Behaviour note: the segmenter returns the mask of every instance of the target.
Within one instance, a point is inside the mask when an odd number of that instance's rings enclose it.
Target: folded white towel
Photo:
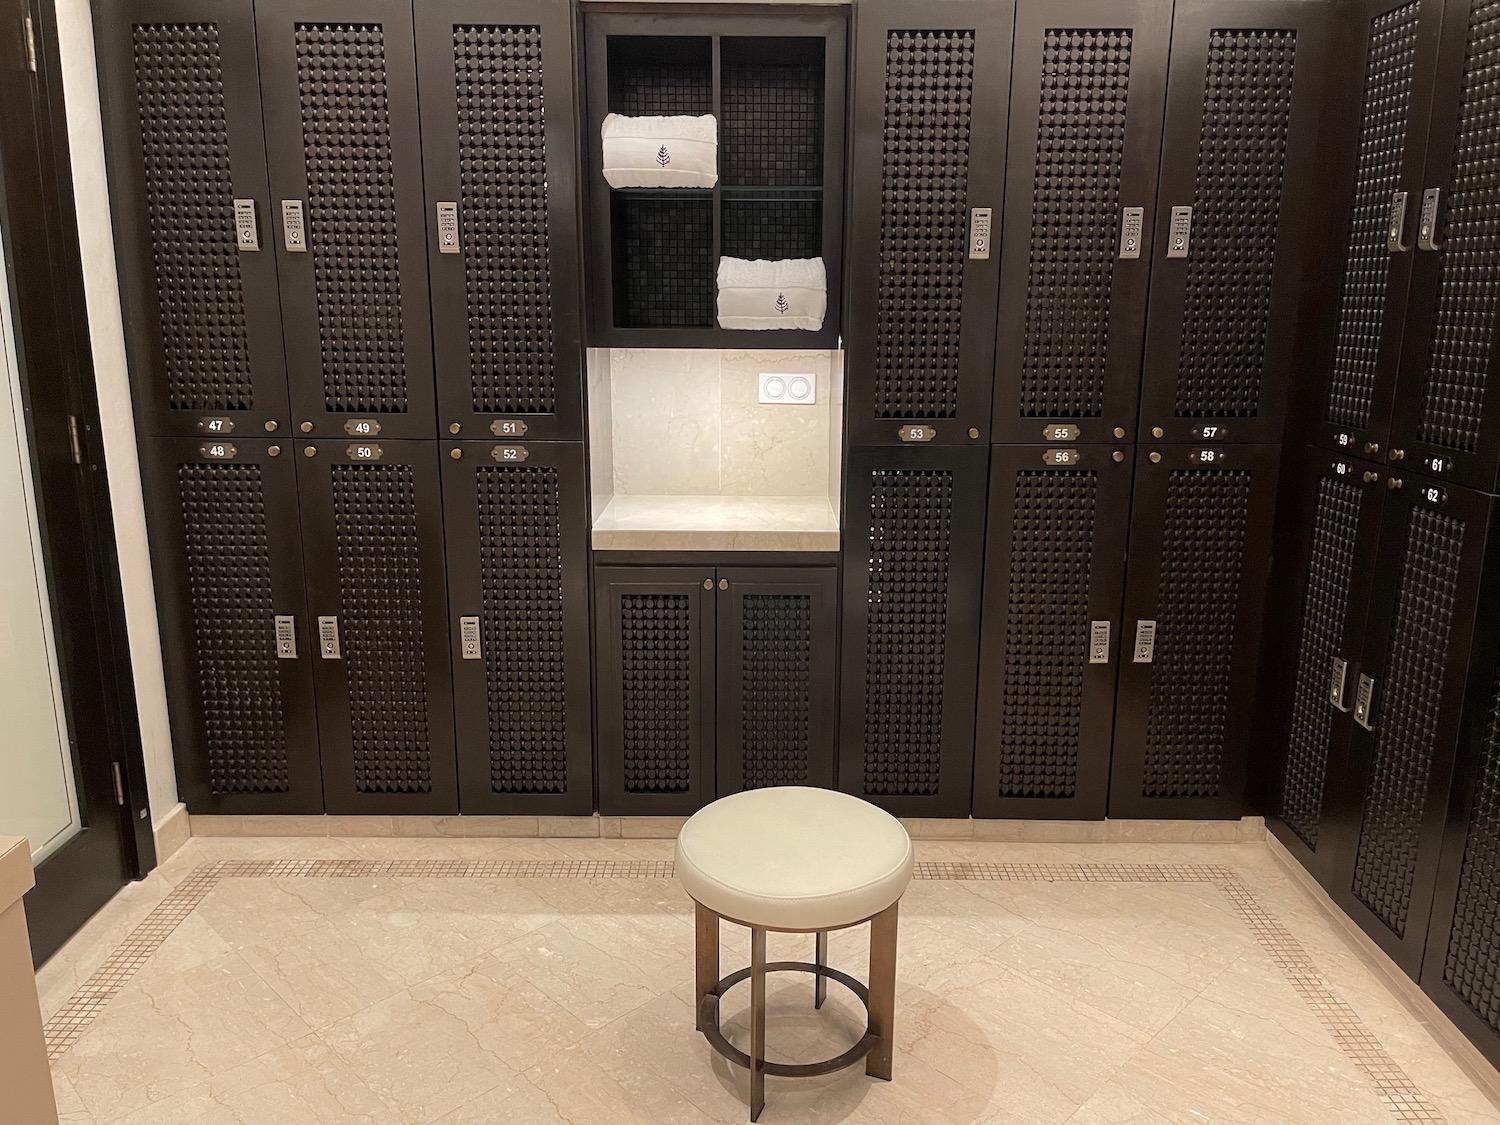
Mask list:
[[[780,329],[816,330],[821,328],[827,307],[826,272],[822,258],[771,260],[752,260],[722,257],[718,269],[718,323],[723,328],[753,330]]]
[[[607,182],[614,188],[642,187],[653,188],[692,187],[711,188],[717,182],[717,123],[714,115],[692,116],[648,116],[632,117],[610,113],[602,123],[603,171]]]

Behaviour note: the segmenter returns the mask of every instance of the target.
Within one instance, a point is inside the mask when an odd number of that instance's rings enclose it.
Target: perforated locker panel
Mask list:
[[[744,789],[776,785],[832,786],[834,779],[835,714],[837,709],[837,568],[720,567],[717,571],[717,617],[717,785],[719,796]]]
[[[142,461],[149,498],[150,531],[170,711],[184,801],[197,813],[314,813],[323,811],[293,464],[289,455],[265,440],[201,441],[177,438],[143,442]],[[281,651],[278,641],[290,641],[290,656]]]
[[[288,417],[274,255],[262,237],[261,249],[241,249],[237,241],[236,200],[242,200],[262,228],[270,221],[250,2],[238,0],[208,8],[163,0],[133,0],[102,11],[101,78],[106,104],[114,222],[125,252],[120,255],[122,298],[132,330],[128,343],[137,414],[145,434],[263,434],[266,421],[285,426]]]
[[[1166,78],[1169,23],[1156,3],[1107,5],[1088,0],[1059,3],[1023,0],[1018,7],[1006,178],[1009,185],[1000,250],[1003,257],[998,323],[994,434],[997,440],[1036,442],[1050,422],[1076,422],[1086,440],[1108,440],[1117,426],[1133,434],[1151,252],[1152,215]],[[1127,247],[1123,207],[1140,213],[1140,227]]]
[[[1221,446],[1217,447],[1167,447],[1139,452],[1134,490],[1110,802],[1110,816],[1238,817],[1240,813],[1266,590],[1279,448],[1272,446]]]
[[[560,0],[513,0],[497,5],[471,0],[441,0],[417,7],[418,79],[422,90],[423,162],[428,204],[428,256],[432,287],[439,410],[444,431],[458,423],[461,436],[486,437],[492,422],[523,417],[529,440],[581,436],[577,242],[572,55],[568,5]],[[456,207],[456,246],[444,245],[438,228],[437,207]]]
[[[1124,639],[1120,617],[1127,524],[1113,515],[1128,508],[1132,466],[1112,461],[1109,448],[1082,447],[1076,465],[1048,467],[1046,446],[996,447],[992,452],[985,587],[975,745],[975,815],[991,817],[1103,818],[1106,808],[1117,661]]]
[[[582,447],[573,444],[457,442],[447,444],[443,467],[445,527],[461,806],[466,813],[584,815],[593,811],[586,497]]]
[[[601,813],[691,813],[714,795],[713,683],[715,659],[713,573],[712,567],[600,567],[596,569],[598,753]]]
[[[896,444],[903,420],[949,420],[950,426],[937,426],[937,442],[966,443],[968,428],[988,429],[992,379],[993,337],[999,255],[993,252],[1002,202],[1006,88],[1012,33],[1011,4],[979,6],[947,0],[925,6],[916,20],[910,5],[877,0],[861,9],[855,49],[853,180],[871,188],[851,195],[850,276],[852,285],[850,347],[852,440]],[[993,228],[978,254],[971,253],[971,208],[989,208]]]
[[[270,238],[278,257],[292,406],[297,424],[312,423],[312,436],[435,437],[431,335],[411,7],[391,0],[371,0],[354,10],[333,0],[268,0],[256,6],[271,183],[277,211]],[[360,421],[373,421],[376,428],[344,428]]]
[[[330,813],[457,812],[455,759],[437,448],[431,443],[383,441],[302,443],[298,466],[308,577],[308,606],[315,625],[314,667],[317,680],[326,797]]]
[[[850,452],[846,490],[843,583],[840,786],[904,815],[962,815],[969,808],[983,520],[977,517],[984,504],[987,450],[865,449]]]

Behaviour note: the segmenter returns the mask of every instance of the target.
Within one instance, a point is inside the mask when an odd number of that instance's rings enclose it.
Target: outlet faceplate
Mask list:
[[[759,373],[759,402],[763,404],[781,404],[810,405],[816,403],[816,376],[812,374],[794,373]]]

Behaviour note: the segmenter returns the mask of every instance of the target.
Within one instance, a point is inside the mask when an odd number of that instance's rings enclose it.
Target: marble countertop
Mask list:
[[[825,496],[616,495],[593,523],[592,544],[595,550],[764,551],[837,551],[840,540],[838,518]]]

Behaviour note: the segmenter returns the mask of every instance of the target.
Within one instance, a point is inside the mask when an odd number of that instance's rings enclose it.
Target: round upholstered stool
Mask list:
[[[756,1122],[764,1104],[764,1076],[802,1077],[828,1073],[866,1058],[867,1075],[889,1080],[892,1075],[894,1005],[898,903],[913,874],[913,851],[907,832],[895,818],[858,797],[804,786],[756,789],[723,798],[701,810],[683,826],[676,845],[676,871],[696,905],[696,987],[698,1028],[721,1055],[750,1070],[750,1120]],[[829,978],[847,986],[866,1004],[867,1033],[845,1053],[819,1063],[795,1064],[768,1062],[765,1057],[765,973],[787,969],[815,974],[814,1004],[821,1008]],[[869,985],[827,966],[827,933],[871,922]],[[719,1027],[719,998],[747,977],[751,980],[750,1052],[740,1051],[727,1041]],[[719,978],[719,922],[724,918],[751,930],[751,966]],[[815,933],[815,962],[766,962],[766,931]]]

